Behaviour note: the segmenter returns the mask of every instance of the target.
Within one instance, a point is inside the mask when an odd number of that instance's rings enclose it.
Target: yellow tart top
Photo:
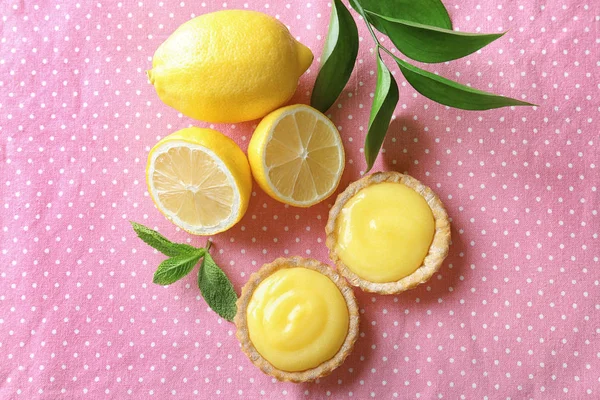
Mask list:
[[[247,307],[246,315],[249,338],[259,354],[277,369],[290,372],[303,371],[314,368],[335,356],[345,342],[349,327],[349,312],[346,300],[336,285],[330,278],[315,270],[301,267],[291,267],[277,270],[260,282],[254,291]]]
[[[415,272],[422,264],[429,251],[435,232],[435,220],[431,209],[424,197],[411,188],[399,182],[381,182],[366,187],[360,190],[345,203],[338,216],[335,227],[337,239],[335,250],[343,263],[360,278],[377,283],[397,281]]]

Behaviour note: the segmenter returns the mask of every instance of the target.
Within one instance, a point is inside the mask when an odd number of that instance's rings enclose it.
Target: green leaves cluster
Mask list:
[[[188,275],[200,260],[202,261],[198,274],[198,285],[201,293],[208,305],[219,315],[231,322],[237,313],[237,295],[228,277],[217,265],[209,253],[211,242],[208,242],[206,248],[198,248],[182,243],[173,243],[157,232],[135,222],[131,222],[132,226],[139,238],[152,247],[169,257],[159,265],[154,275],[153,282],[160,285],[169,285]]]
[[[451,21],[446,9],[440,0],[419,0],[417,5],[414,0],[350,0],[350,4],[363,18],[376,45],[377,67],[377,81],[364,148],[367,165],[367,171],[371,169],[381,148],[399,98],[398,85],[381,57],[381,51],[388,53],[394,60],[407,81],[418,92],[432,100],[447,106],[468,110],[485,110],[508,106],[529,106],[534,105],[523,101],[477,90],[419,68],[397,57],[380,43],[374,31],[375,28],[388,37],[395,47],[406,56],[416,61],[427,63],[439,63],[458,59],[474,52],[501,37],[505,33],[491,34],[466,33],[453,31]],[[358,48],[358,36],[356,24],[350,13],[341,0],[334,0],[326,43],[321,58],[322,66],[317,77],[310,104],[325,113],[339,96],[348,81],[355,64]]]

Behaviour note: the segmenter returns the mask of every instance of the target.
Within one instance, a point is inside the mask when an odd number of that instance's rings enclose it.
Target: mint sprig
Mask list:
[[[169,257],[158,266],[153,278],[153,283],[161,285],[169,285],[188,275],[202,258],[201,266],[198,275],[198,286],[203,297],[212,310],[228,321],[232,321],[237,312],[237,295],[228,277],[215,262],[209,252],[212,243],[208,241],[205,248],[197,248],[188,244],[171,242],[159,233],[138,223],[131,222],[132,227],[140,239],[155,249]]]

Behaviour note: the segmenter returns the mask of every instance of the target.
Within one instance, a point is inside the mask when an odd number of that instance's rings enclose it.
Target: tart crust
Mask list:
[[[326,242],[331,260],[335,263],[339,271],[352,285],[357,286],[365,291],[382,294],[395,294],[405,291],[429,280],[440,268],[448,253],[451,235],[450,222],[446,211],[439,197],[429,188],[413,177],[396,172],[378,172],[364,177],[348,186],[346,190],[339,194],[334,205],[330,210],[328,222],[326,226]],[[432,211],[435,222],[434,236],[429,250],[421,266],[411,274],[396,281],[379,283],[366,280],[354,273],[340,258],[335,249],[337,241],[336,223],[342,209],[349,200],[361,190],[369,186],[384,182],[401,183],[419,193],[426,201]]]
[[[274,377],[281,381],[288,381],[296,383],[309,382],[328,375],[335,369],[340,366],[352,350],[359,334],[359,309],[353,291],[344,278],[329,266],[316,260],[296,256],[288,258],[279,258],[270,263],[264,265],[256,272],[251,275],[248,281],[242,289],[241,295],[237,302],[238,311],[234,320],[237,330],[236,336],[241,344],[242,351],[247,355],[251,362],[265,373]],[[339,289],[346,302],[349,314],[349,323],[348,332],[344,342],[336,354],[330,359],[313,368],[303,371],[289,372],[276,368],[257,351],[250,339],[247,322],[247,309],[253,293],[260,283],[279,269],[299,267],[315,270],[328,277]]]

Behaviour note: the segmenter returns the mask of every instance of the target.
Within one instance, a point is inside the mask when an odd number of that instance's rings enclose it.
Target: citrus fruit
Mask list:
[[[311,50],[294,39],[284,24],[270,16],[259,12],[239,10],[225,10],[199,16],[181,25],[155,52],[151,69],[147,74],[161,100],[187,116],[201,120],[219,123],[233,123],[260,118],[287,102],[295,92],[299,78],[312,63],[313,57]]]
[[[180,130],[160,140],[150,151],[146,169],[146,178],[150,195],[156,206],[164,215],[178,226],[192,234],[211,235],[227,230],[242,218],[247,209],[252,187],[251,171],[246,156],[233,140],[214,130],[192,127]]]
[[[259,186],[272,197],[284,203],[299,207],[309,207],[329,197],[337,187],[344,169],[345,157],[342,142],[338,131],[333,123],[324,115],[317,110],[306,105],[292,105],[277,110],[269,114],[259,123],[249,143],[248,152],[252,172]]]

